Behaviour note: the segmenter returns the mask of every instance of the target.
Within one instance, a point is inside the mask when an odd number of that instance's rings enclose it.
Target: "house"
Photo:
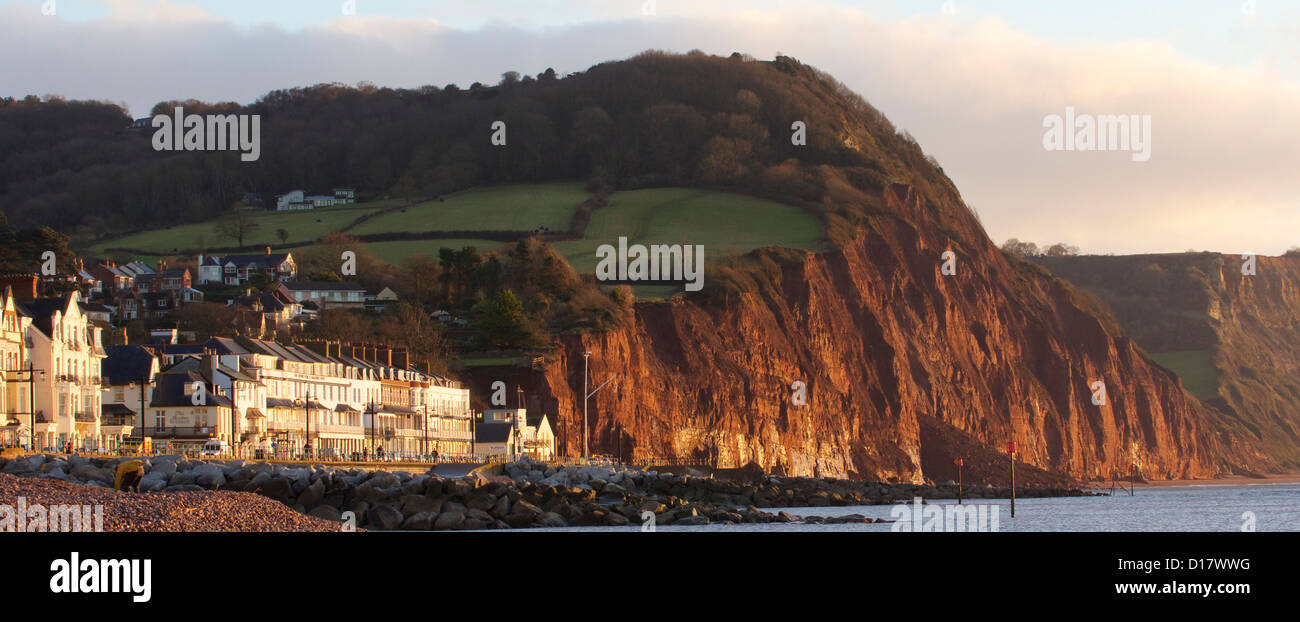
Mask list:
[[[102,289],[106,295],[112,295],[120,292],[133,290],[134,284],[134,277],[116,266],[115,262],[106,262],[95,266],[89,271],[91,275],[100,280]]]
[[[26,374],[18,371],[28,367],[28,351],[26,347],[26,337],[32,319],[21,311],[15,298],[12,285],[5,285],[3,292],[3,298],[0,302],[0,367],[3,371],[0,375],[0,445],[11,445],[26,444],[30,437],[31,416],[29,387]]]
[[[511,425],[514,429],[514,436],[518,453],[525,454],[534,459],[544,461],[553,459],[556,451],[556,439],[548,416],[544,414],[529,415],[527,409],[522,408],[486,409],[483,414],[483,423],[492,424],[502,423]]]
[[[138,311],[143,318],[161,319],[173,314],[177,308],[181,305],[180,298],[177,292],[162,291],[141,293],[136,297],[138,302]]]
[[[145,417],[145,426],[156,445],[160,439],[165,439],[173,445],[201,445],[211,439],[234,441],[234,403],[226,396],[219,393],[214,385],[209,382],[199,373],[191,369],[174,371],[167,369],[157,374]]]
[[[17,306],[32,319],[27,335],[30,360],[38,370],[43,370],[35,385],[34,397],[36,449],[55,449],[70,444],[75,448],[108,449],[113,441],[103,437],[100,422],[100,376],[101,360],[105,357],[101,328],[94,325],[80,310],[80,292],[75,291],[58,298],[38,298]]]
[[[261,274],[271,281],[294,279],[297,273],[297,266],[290,253],[272,253],[270,247],[266,247],[264,253],[232,255],[221,258],[222,274],[222,282],[227,285],[244,285],[255,275]]]
[[[400,297],[389,287],[385,287],[380,290],[369,289],[365,290],[365,308],[370,311],[383,312],[389,305],[398,301]]]
[[[139,261],[133,261],[117,268],[132,278],[138,289],[139,285],[140,277],[157,274],[155,270],[146,264]]]
[[[231,447],[259,445],[266,434],[265,415],[267,408],[266,385],[260,379],[260,370],[251,368],[239,369],[243,366],[239,357],[220,357],[215,350],[209,348],[199,355],[185,355],[168,368],[169,372],[193,371],[200,376],[220,394],[229,398],[232,405],[229,433],[220,437],[229,442]]]
[[[303,209],[312,209],[313,206],[304,202],[304,191],[300,189],[295,189],[276,197],[276,207],[277,211],[283,211]]]
[[[128,426],[131,430],[124,430],[124,437],[135,436],[150,436],[143,415],[147,410],[147,405],[152,398],[153,380],[161,366],[160,360],[152,351],[139,346],[106,346],[106,356],[101,362],[101,377],[103,382],[101,416],[105,424]]]
[[[335,199],[339,202],[335,204],[351,204],[355,203],[355,188],[334,188],[333,190]]]
[[[195,279],[199,285],[223,282],[222,273],[222,264],[219,257],[211,256],[206,256],[200,253],[197,258],[197,263]]]
[[[312,302],[320,309],[338,308],[361,309],[365,303],[365,288],[358,284],[338,282],[324,282],[302,281],[282,282],[275,284],[271,291],[281,291],[288,299],[301,304]]]
[[[511,423],[506,422],[502,423],[480,423],[475,426],[474,433],[475,444],[474,453],[475,457],[485,459],[496,459],[513,460],[517,457],[516,439],[516,427]]]
[[[228,301],[228,306],[239,308],[262,314],[265,319],[264,326],[268,325],[275,330],[282,331],[289,329],[302,313],[302,305],[291,298],[281,288],[273,288],[272,290],[255,295],[247,295],[233,298]]]
[[[165,269],[160,271],[153,279],[149,291],[179,291],[192,288],[191,274],[187,268],[178,268],[176,269]]]
[[[528,416],[522,442],[522,452],[535,460],[544,461],[549,461],[554,459],[556,455],[556,439],[550,416],[545,414]]]
[[[81,302],[80,308],[89,321],[102,329],[106,332],[112,327],[112,318],[115,311],[113,308],[100,303],[93,303]]]

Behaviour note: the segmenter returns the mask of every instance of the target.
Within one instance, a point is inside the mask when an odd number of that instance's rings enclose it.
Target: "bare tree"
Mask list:
[[[217,234],[224,238],[232,239],[241,248],[245,246],[245,240],[260,226],[250,209],[235,204],[224,217],[217,222],[216,227]]]

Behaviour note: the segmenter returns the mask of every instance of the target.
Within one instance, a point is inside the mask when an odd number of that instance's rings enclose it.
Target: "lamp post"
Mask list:
[[[595,389],[588,392],[589,378],[588,372],[589,368],[588,364],[589,358],[592,353],[589,351],[584,351],[583,355],[584,359],[584,391],[583,414],[583,456],[584,460],[588,458],[588,399],[594,395],[617,376],[612,376]]]
[[[23,369],[7,370],[17,374],[27,374],[27,378],[23,382],[29,383],[29,412],[31,420],[31,424],[29,430],[29,447],[32,451],[36,450],[34,439],[35,433],[36,417],[34,389],[36,374],[38,373],[44,378],[46,370],[34,368],[34,363],[29,359],[27,368]]]
[[[304,408],[305,424],[305,435],[303,449],[304,458],[310,458],[312,449],[310,433],[310,429],[311,415],[310,417],[311,408],[310,403],[312,394],[308,393],[306,398],[295,399],[295,403],[302,403]]]

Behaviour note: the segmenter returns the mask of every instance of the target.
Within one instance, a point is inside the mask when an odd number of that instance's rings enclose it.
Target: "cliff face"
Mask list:
[[[1244,274],[1242,256],[1197,253],[1109,257],[1089,256],[1035,259],[1055,273],[1093,292],[1108,303],[1126,332],[1156,358],[1182,374],[1186,383],[1213,406],[1244,426],[1246,437],[1258,442],[1284,469],[1300,469],[1300,255],[1255,258],[1254,274]]]
[[[629,329],[563,337],[558,359],[528,385],[529,406],[558,414],[561,443],[571,456],[582,449],[582,352],[591,351],[593,383],[619,377],[589,400],[591,452],[666,460],[694,459],[729,467],[753,463],[790,474],[916,480],[940,474],[922,472],[920,418],[932,417],[995,451],[1014,439],[1025,463],[1081,477],[1107,477],[1136,463],[1147,478],[1198,478],[1273,466],[1230,420],[1182,390],[1177,377],[1147,360],[1129,339],[1117,336],[1078,293],[1037,267],[1005,256],[981,235],[927,224],[923,202],[909,188],[891,188],[884,199],[894,212],[915,218],[879,216],[838,250],[781,262],[773,252],[752,271],[758,293],[736,293],[669,304],[640,304]],[[950,248],[958,254],[956,275],[940,274],[941,254]],[[807,406],[793,403],[791,385],[798,380],[807,384]],[[1093,405],[1093,382],[1105,382],[1106,404]]]

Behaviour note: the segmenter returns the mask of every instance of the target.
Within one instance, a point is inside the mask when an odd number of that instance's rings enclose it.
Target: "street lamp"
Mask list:
[[[311,408],[310,404],[311,396],[309,392],[306,398],[295,399],[295,404],[301,403],[304,408],[305,422],[305,437],[303,449],[305,458],[310,458],[312,449],[310,433],[310,426],[311,418],[310,414]]]
[[[583,459],[588,458],[588,399],[604,387],[618,375],[612,376],[594,390],[587,392],[589,380],[588,369],[588,361],[592,353],[589,351],[584,351],[583,355],[584,359],[584,388],[583,423]]]
[[[34,387],[36,375],[38,372],[43,379],[46,374],[45,369],[34,369],[34,363],[29,359],[27,368],[23,369],[7,370],[17,374],[27,374],[27,378],[24,382],[29,383],[29,412],[31,420],[31,424],[29,430],[29,447],[32,451],[36,450],[34,439],[34,432],[36,424],[36,415],[34,395]]]

